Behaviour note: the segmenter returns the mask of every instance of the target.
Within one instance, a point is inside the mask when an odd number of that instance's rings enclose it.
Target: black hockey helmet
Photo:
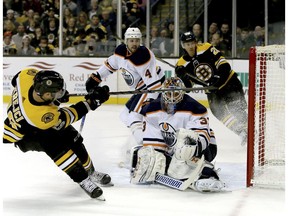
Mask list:
[[[49,92],[54,94],[55,96],[55,98],[57,98],[61,97],[61,94],[65,93],[65,85],[63,77],[57,72],[56,71],[48,70],[41,70],[36,74],[34,78],[34,82],[33,86],[38,95],[42,96],[45,93]],[[56,96],[56,93],[60,93],[58,94]]]
[[[196,41],[196,39],[194,35],[191,31],[187,31],[189,32],[186,32],[182,34],[181,34],[180,38],[181,42],[186,43],[184,42]]]

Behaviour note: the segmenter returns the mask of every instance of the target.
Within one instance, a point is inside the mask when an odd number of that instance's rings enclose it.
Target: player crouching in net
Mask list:
[[[27,68],[16,74],[12,80],[13,91],[11,101],[7,109],[7,117],[4,122],[4,128],[3,143],[14,143],[22,152],[33,151],[45,152],[61,170],[65,172],[74,182],[78,183],[85,192],[92,198],[104,199],[102,195],[103,191],[98,185],[106,185],[110,183],[111,179],[109,175],[95,171],[93,164],[87,151],[83,143],[83,138],[71,124],[79,120],[91,110],[94,110],[109,99],[109,88],[106,86],[93,88],[85,97],[87,100],[79,102],[68,107],[59,107],[60,103],[69,101],[69,97],[68,92],[65,87],[65,83],[61,75],[57,72],[49,70],[45,70],[39,71],[32,68]]]
[[[131,183],[150,183],[157,182],[180,190],[184,190],[188,187],[201,192],[209,192],[220,191],[224,189],[225,185],[220,179],[211,162],[215,157],[217,153],[217,149],[216,142],[213,131],[209,125],[209,119],[206,108],[180,89],[185,87],[182,81],[179,77],[166,79],[161,89],[175,89],[175,91],[164,91],[159,98],[153,101],[143,109],[144,115],[143,142],[143,146],[134,151],[132,158],[132,170]]]

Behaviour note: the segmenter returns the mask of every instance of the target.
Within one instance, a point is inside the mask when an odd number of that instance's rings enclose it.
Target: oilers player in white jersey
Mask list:
[[[214,159],[217,153],[217,148],[216,141],[213,130],[209,127],[209,119],[207,109],[202,105],[187,94],[181,89],[185,87],[181,79],[177,77],[172,77],[164,81],[162,89],[175,89],[175,91],[164,91],[157,99],[153,101],[143,109],[144,118],[143,139],[143,146],[134,151],[134,157],[132,157],[132,172],[131,183],[153,183],[157,173],[164,174],[179,180],[184,180],[189,178],[193,173],[198,160],[204,156],[203,167],[199,172],[197,178],[192,181],[191,188],[197,191],[208,192],[221,191],[225,186],[214,169],[214,165],[211,163]]]
[[[124,34],[125,38],[125,43],[116,47],[114,54],[107,58],[103,65],[94,73],[92,73],[86,82],[86,88],[87,92],[100,84],[103,79],[116,72],[120,73],[131,90],[149,90],[160,89],[162,84],[165,79],[165,76],[160,67],[156,66],[156,59],[153,53],[147,48],[141,45],[142,39],[142,34],[139,28],[129,27]],[[126,104],[125,108],[119,116],[126,126],[130,128],[138,144],[142,145],[142,125],[143,117],[140,113],[143,106],[152,100],[157,98],[158,94],[151,94],[133,95]]]

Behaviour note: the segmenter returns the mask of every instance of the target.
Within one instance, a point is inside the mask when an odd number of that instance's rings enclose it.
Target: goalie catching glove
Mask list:
[[[110,96],[109,93],[109,87],[105,85],[106,86],[100,87],[96,87],[90,90],[86,96],[85,97],[85,98],[88,102],[91,109],[91,110],[95,110],[98,107],[103,103],[108,100]]]
[[[182,128],[180,128],[177,137],[177,142],[175,146],[177,146],[177,148],[175,150],[175,157],[179,160],[187,161],[191,161],[193,158],[194,157],[201,158],[202,154],[202,144],[200,139],[198,133],[193,131],[194,130],[189,130]]]

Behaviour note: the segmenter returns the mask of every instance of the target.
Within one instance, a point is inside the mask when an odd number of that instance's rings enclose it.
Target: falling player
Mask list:
[[[197,44],[195,37],[192,32],[187,32],[181,35],[181,47],[185,50],[185,54],[178,60],[175,71],[178,77],[182,79],[186,87],[192,87],[194,83],[202,85],[203,83],[198,82],[189,75],[191,75],[203,82],[207,83],[207,85],[217,87],[216,90],[206,92],[210,108],[214,116],[224,124],[228,128],[240,136],[242,145],[245,145],[247,140],[247,103],[244,94],[243,87],[235,72],[232,70],[230,65],[218,50],[209,43]]]
[[[106,86],[96,88],[87,95],[85,101],[82,101],[68,107],[59,107],[60,102],[69,102],[69,97],[68,92],[65,87],[65,83],[61,75],[57,72],[50,70],[45,70],[39,71],[32,68],[27,68],[16,74],[12,80],[13,91],[11,101],[7,109],[7,117],[4,122],[4,128],[3,143],[14,143],[22,152],[33,151],[44,151],[54,162],[63,171],[75,182],[79,184],[90,197],[95,198],[102,199],[102,190],[98,185],[106,185],[110,183],[111,177],[107,174],[95,171],[93,164],[83,143],[83,138],[71,124],[77,121],[90,110],[94,110],[109,98],[109,88]]]
[[[142,35],[140,29],[129,27],[125,33],[125,43],[116,47],[114,54],[105,61],[103,66],[100,67],[96,73],[92,73],[88,80],[86,82],[86,90],[89,91],[100,84],[103,79],[116,72],[120,72],[129,88],[135,90],[143,90],[147,89],[150,90],[159,89],[165,78],[164,74],[161,70],[161,68],[156,65],[156,60],[154,54],[144,46],[141,45]],[[140,114],[142,107],[158,96],[158,94],[145,94],[133,95],[126,104],[124,109],[119,116],[126,126],[130,128],[138,144],[142,145],[142,124],[143,116]]]
[[[175,91],[164,91],[159,98],[153,101],[143,109],[144,121],[143,146],[139,150],[135,149],[132,159],[132,172],[131,183],[153,183],[157,173],[165,174],[176,179],[185,180],[194,174],[195,167],[202,157],[205,159],[203,163],[204,168],[197,173],[197,178],[193,180],[190,186],[193,190],[204,192],[221,191],[226,185],[221,181],[211,162],[215,157],[217,153],[217,147],[215,137],[213,132],[209,125],[209,119],[206,108],[188,95],[181,89],[185,87],[181,79],[172,77],[164,81],[162,89],[175,89]]]

